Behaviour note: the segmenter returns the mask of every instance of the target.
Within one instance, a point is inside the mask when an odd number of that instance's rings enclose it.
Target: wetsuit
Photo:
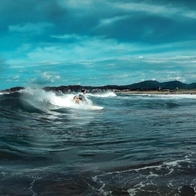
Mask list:
[[[86,99],[84,95],[82,94],[78,94],[77,98],[78,97],[81,101],[86,101]]]

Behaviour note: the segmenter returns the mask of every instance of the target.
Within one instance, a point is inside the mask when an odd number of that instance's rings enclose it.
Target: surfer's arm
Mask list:
[[[82,98],[84,102],[88,103],[86,98],[83,94]]]

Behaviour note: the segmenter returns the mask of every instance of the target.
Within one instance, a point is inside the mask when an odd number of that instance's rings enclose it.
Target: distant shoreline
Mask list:
[[[182,95],[180,94],[185,94],[196,95],[196,90],[187,90],[171,91],[160,91],[154,90],[151,90],[147,91],[118,91],[114,93],[119,94],[154,94],[167,95],[178,94]]]
[[[90,86],[72,85],[52,86],[47,86],[42,88],[43,90],[48,91],[59,92],[66,93],[75,92],[79,92],[83,89],[86,89],[88,93],[89,92],[94,93],[99,93],[103,92],[110,91],[114,92],[118,94],[160,94],[164,95],[169,94],[196,94],[196,83],[188,84],[177,81],[164,82],[160,82],[152,80],[148,80],[146,81],[145,81],[128,85],[115,85],[95,86]],[[22,89],[24,89],[24,87],[18,86],[9,89],[1,90],[0,91],[1,92],[16,92]]]
[[[176,95],[174,94],[180,95],[187,94],[192,95],[196,95],[196,91],[195,89],[193,90],[186,89],[174,90],[167,89],[163,90],[133,90],[125,89],[121,90],[115,89],[108,89],[110,88],[104,89],[97,89],[99,88],[93,89],[93,86],[92,89],[85,88],[87,89],[87,92],[96,93],[109,92],[107,91],[113,92],[120,95],[121,94],[125,95],[132,94],[141,94],[162,95]],[[76,86],[76,88],[71,90],[67,87],[66,86],[63,86],[59,87],[47,87],[42,89],[46,91],[60,92],[64,93],[77,92],[83,87],[79,86]],[[14,87],[10,89],[0,90],[0,92],[9,92],[7,93],[14,92],[18,92],[19,90],[26,89],[23,87]]]

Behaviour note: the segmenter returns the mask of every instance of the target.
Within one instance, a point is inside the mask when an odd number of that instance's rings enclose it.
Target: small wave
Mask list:
[[[178,195],[179,190],[184,182],[191,184],[194,182],[194,175],[192,174],[195,166],[189,159],[186,158],[181,160],[176,160],[168,162],[156,162],[147,164],[130,166],[120,168],[116,168],[112,171],[106,171],[102,173],[95,174],[92,178],[91,186],[93,186],[95,190],[102,195],[120,195],[123,193],[127,193],[127,195],[157,195],[158,192],[161,195]],[[181,180],[173,181],[173,180],[179,172],[181,176]],[[187,174],[191,175],[192,179],[187,178]],[[100,187],[97,190],[96,187]]]

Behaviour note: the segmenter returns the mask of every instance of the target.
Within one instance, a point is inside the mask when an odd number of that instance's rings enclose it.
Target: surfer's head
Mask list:
[[[86,93],[86,89],[82,89],[81,91],[82,93]]]

